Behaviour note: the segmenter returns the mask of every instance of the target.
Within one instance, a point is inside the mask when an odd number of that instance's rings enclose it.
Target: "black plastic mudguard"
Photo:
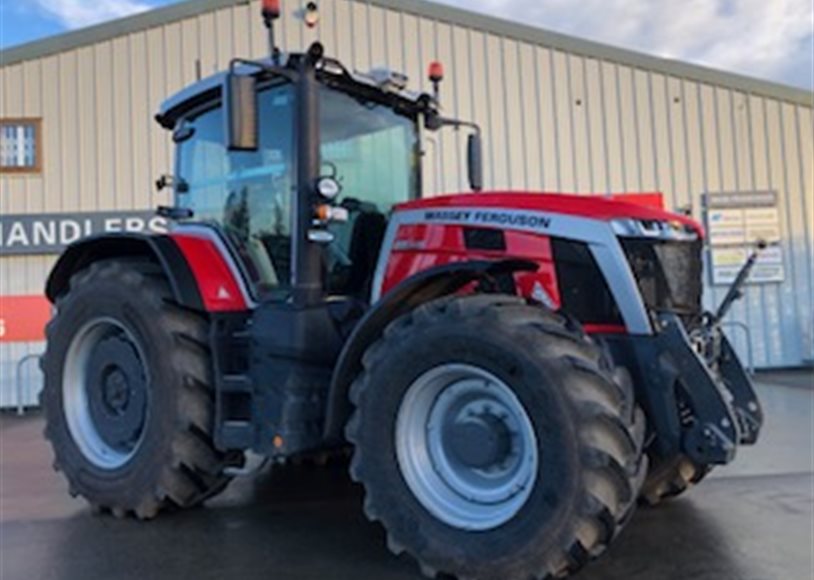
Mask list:
[[[390,322],[420,305],[435,299],[454,294],[471,283],[480,281],[501,291],[507,291],[503,287],[507,281],[513,286],[512,273],[537,270],[538,264],[524,260],[505,260],[493,261],[477,260],[449,264],[428,269],[407,279],[390,291],[368,311],[355,328],[342,350],[333,373],[328,401],[325,430],[326,441],[340,443],[343,439],[343,430],[351,410],[348,393],[352,382],[361,370],[361,360],[365,350],[376,341]]]

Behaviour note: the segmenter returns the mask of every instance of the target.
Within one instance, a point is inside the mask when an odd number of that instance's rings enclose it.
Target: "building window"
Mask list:
[[[0,173],[40,173],[42,166],[41,131],[41,119],[0,119]]]

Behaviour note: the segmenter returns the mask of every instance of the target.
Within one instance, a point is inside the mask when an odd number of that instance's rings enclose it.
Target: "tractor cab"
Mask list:
[[[470,150],[479,146],[479,130],[475,125],[441,118],[435,97],[406,91],[407,77],[381,68],[367,74],[351,73],[338,62],[324,57],[321,45],[315,43],[306,54],[279,55],[264,61],[233,61],[229,72],[214,75],[166,100],[157,118],[162,125],[173,132],[177,160],[171,182],[174,190],[175,206],[161,210],[184,228],[193,224],[215,229],[233,253],[255,301],[299,299],[314,302],[325,296],[346,296],[367,300],[390,210],[397,204],[421,198],[423,132],[448,126],[473,128]],[[440,64],[431,65],[431,79],[440,83]],[[297,259],[306,267],[295,276]],[[472,165],[477,165],[481,155],[473,153]]]
[[[216,405],[215,441],[226,448],[262,448],[269,454],[292,454],[315,448],[326,440],[325,429],[302,431],[303,412],[290,412],[304,392],[310,399],[309,409],[321,424],[327,414],[343,414],[348,403],[343,396],[328,402],[331,377],[355,373],[356,358],[350,354],[347,365],[337,365],[348,342],[380,297],[381,271],[392,209],[421,198],[423,132],[449,128],[469,130],[468,152],[472,190],[482,189],[481,138],[478,125],[440,116],[438,98],[443,71],[439,63],[431,63],[429,75],[435,89],[433,95],[408,92],[406,76],[382,68],[366,74],[352,73],[315,43],[305,53],[283,54],[275,49],[266,61],[233,60],[228,71],[203,80],[164,102],[156,120],[173,134],[176,163],[174,173],[160,184],[173,187],[174,205],[158,209],[175,224],[170,236],[191,269],[213,325],[216,383],[220,392]],[[258,413],[275,418],[261,434],[251,418]],[[269,396],[257,394],[259,385],[269,385]],[[272,384],[277,376],[290,376],[290,381]],[[253,385],[250,397],[242,390],[247,383]]]

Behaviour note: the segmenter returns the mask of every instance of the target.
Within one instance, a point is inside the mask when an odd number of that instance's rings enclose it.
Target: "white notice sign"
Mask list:
[[[748,283],[775,283],[784,281],[785,275],[782,251],[779,245],[781,241],[780,217],[776,191],[758,192],[714,193],[703,196],[710,252],[713,285],[730,285],[760,239],[771,246],[762,252],[751,273]]]

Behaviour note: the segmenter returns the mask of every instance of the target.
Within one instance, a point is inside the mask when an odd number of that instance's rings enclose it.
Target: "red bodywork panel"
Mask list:
[[[553,306],[558,308],[560,301],[549,238],[529,233],[510,231],[505,232],[506,250],[495,251],[485,250],[474,251],[466,247],[462,227],[452,226],[419,224],[402,226],[398,231],[389,260],[382,289],[383,294],[413,275],[430,268],[457,262],[473,260],[489,260],[494,261],[510,258],[521,258],[540,264],[537,272],[523,272],[515,275],[516,284],[524,295],[532,296],[537,283],[547,292]]]
[[[184,255],[197,283],[205,309],[209,312],[236,312],[248,310],[249,306],[241,288],[233,271],[230,267],[220,249],[213,240],[204,235],[177,232],[170,235]]]
[[[614,194],[610,196],[611,200],[643,206],[662,211],[665,210],[664,203],[663,194],[659,193],[638,193],[634,194]]]
[[[465,243],[465,227],[459,224],[405,223],[399,227],[390,250],[380,292],[384,294],[406,279],[427,269],[461,261],[521,259],[539,264],[536,272],[518,272],[515,276],[515,284],[522,295],[534,298],[555,309],[561,306],[561,298],[550,238],[541,233],[501,228],[504,247],[497,249],[473,249]],[[451,195],[409,202],[396,207],[395,213],[434,208],[491,208],[509,210],[524,210],[572,216],[604,221],[624,218],[655,221],[678,222],[693,229],[702,236],[702,227],[690,218],[664,211],[661,194],[626,194],[608,197],[528,193],[492,192],[490,193]],[[249,310],[251,302],[240,283],[237,270],[216,240],[204,233],[192,231],[176,231],[170,235],[184,255],[196,279],[204,306],[208,312],[237,312]],[[585,325],[589,332],[615,333],[626,331],[623,326],[612,324]]]
[[[408,278],[430,268],[467,260],[490,260],[521,259],[535,262],[540,268],[535,272],[522,272],[515,274],[515,283],[521,295],[534,298],[555,309],[561,306],[560,290],[552,253],[551,239],[543,234],[502,228],[506,249],[490,250],[474,250],[466,246],[464,232],[466,228],[459,224],[443,224],[405,223],[398,228],[388,261],[381,289],[383,295]],[[507,210],[525,210],[572,216],[608,222],[617,219],[627,219],[679,223],[703,236],[701,225],[685,216],[664,211],[662,194],[624,194],[607,197],[528,193],[492,192],[491,193],[454,195],[418,200],[397,206],[396,213],[427,209],[492,208]],[[610,324],[585,324],[586,331],[594,333],[626,333],[624,325]]]

